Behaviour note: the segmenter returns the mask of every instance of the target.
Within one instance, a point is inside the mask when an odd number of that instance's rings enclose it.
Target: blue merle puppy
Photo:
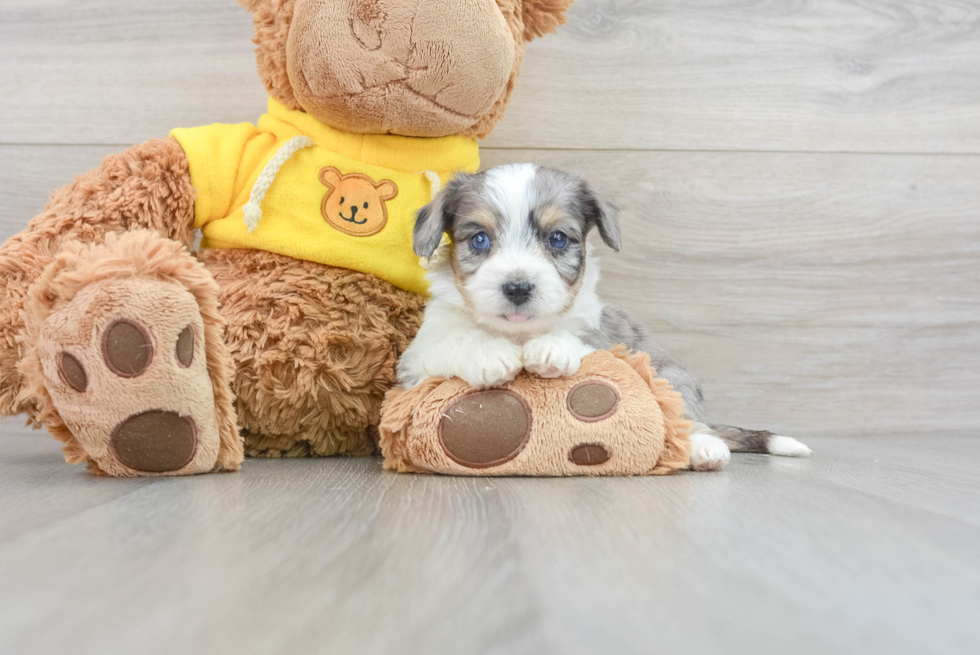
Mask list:
[[[586,181],[570,173],[527,164],[500,166],[476,175],[458,175],[418,215],[414,236],[415,253],[432,261],[429,273],[431,295],[420,331],[397,365],[399,385],[412,387],[428,377],[459,377],[478,389],[510,382],[523,368],[546,378],[576,374],[584,355],[622,343],[632,349],[649,353],[653,367],[683,395],[687,415],[693,420],[691,467],[698,470],[721,469],[729,460],[731,451],[805,457],[812,451],[794,438],[710,423],[704,413],[701,385],[626,312],[603,303],[598,296],[599,265],[585,238],[594,227],[604,243],[617,252],[623,243],[615,209],[598,198]]]

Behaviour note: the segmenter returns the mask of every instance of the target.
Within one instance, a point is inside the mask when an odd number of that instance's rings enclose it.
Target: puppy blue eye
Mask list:
[[[567,246],[568,240],[567,236],[563,232],[557,231],[552,233],[549,239],[549,243],[552,248],[558,249],[562,249]]]
[[[471,238],[470,243],[474,250],[483,251],[490,249],[490,237],[484,232],[480,232]]]

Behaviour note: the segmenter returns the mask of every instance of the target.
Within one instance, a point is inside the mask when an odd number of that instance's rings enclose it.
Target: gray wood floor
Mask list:
[[[382,473],[377,459],[248,460],[241,474],[170,480],[100,480],[62,464],[55,444],[41,437],[7,437],[0,462],[0,633],[5,653],[497,653],[980,653],[980,438],[813,438],[814,458],[801,460],[752,455],[736,456],[726,472],[629,479],[469,479]]]
[[[531,45],[509,113],[482,148],[485,166],[523,160],[581,170],[624,211],[625,252],[604,257],[603,294],[634,311],[703,381],[715,419],[800,436],[816,451],[809,461],[738,455],[722,473],[624,480],[474,480],[385,475],[375,460],[248,461],[242,474],[161,481],[96,480],[61,462],[57,444],[14,419],[0,421],[0,652],[442,652],[980,653],[980,98],[980,0],[726,0],[576,0],[568,27]],[[250,18],[231,0],[0,0],[0,240],[18,231],[42,208],[49,192],[112,153],[180,126],[255,120],[266,104],[252,54]]]

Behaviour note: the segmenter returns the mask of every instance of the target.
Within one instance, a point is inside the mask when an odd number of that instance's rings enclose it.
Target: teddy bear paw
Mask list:
[[[512,389],[497,388],[475,391],[454,399],[443,409],[438,430],[440,443],[446,455],[456,463],[471,469],[493,468],[514,460],[529,444],[535,412],[526,396]],[[604,464],[611,459],[610,450],[601,438],[574,439],[574,430],[562,430],[564,437],[572,437],[571,443],[539,444],[533,459],[539,459],[554,467],[548,474],[572,472]],[[573,426],[595,424],[615,416],[620,404],[620,396],[614,387],[602,381],[588,380],[571,387],[565,398],[565,408]],[[542,458],[543,451],[549,452]]]
[[[193,295],[181,286],[151,279],[104,280],[91,284],[46,319],[38,346],[45,384],[63,421],[91,459],[107,475],[122,477],[195,474],[214,469],[220,446],[212,385],[206,361],[203,320]]]

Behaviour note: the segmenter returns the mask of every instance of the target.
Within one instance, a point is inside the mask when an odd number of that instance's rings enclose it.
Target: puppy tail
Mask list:
[[[792,457],[807,457],[812,453],[811,449],[801,442],[793,438],[762,430],[749,430],[737,427],[724,425],[710,425],[711,431],[726,442],[732,452],[751,453],[759,453]]]

